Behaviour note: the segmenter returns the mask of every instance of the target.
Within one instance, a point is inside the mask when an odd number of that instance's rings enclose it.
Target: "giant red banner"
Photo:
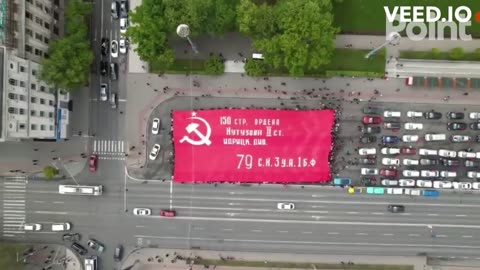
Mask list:
[[[315,183],[330,181],[331,173],[329,163],[329,158],[332,148],[332,129],[334,125],[335,114],[333,110],[312,111],[247,110],[211,110],[207,111],[178,111],[173,113],[173,135],[175,151],[174,182],[179,183],[201,183],[224,182],[247,183]]]

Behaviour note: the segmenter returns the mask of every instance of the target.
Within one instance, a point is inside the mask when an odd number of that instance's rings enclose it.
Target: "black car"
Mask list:
[[[448,112],[447,114],[447,118],[452,119],[464,119],[465,115],[464,113],[460,112]]]
[[[471,123],[470,125],[470,129],[475,130],[480,130],[480,122],[474,122],[476,123]]]
[[[79,233],[65,233],[67,234],[63,234],[62,239],[64,241],[68,241],[75,242],[80,241],[81,237]]]
[[[450,130],[463,130],[467,129],[467,125],[466,123],[458,122],[450,122],[448,123],[447,124],[447,129]]]
[[[388,205],[387,210],[392,213],[398,213],[405,212],[405,206],[401,205]]]
[[[438,161],[434,159],[427,159],[424,158],[420,159],[420,165],[437,165],[438,163]]]
[[[362,165],[375,165],[376,163],[376,159],[374,158],[362,158],[358,160],[358,163]]]
[[[376,137],[374,136],[369,135],[365,135],[360,138],[360,142],[364,144],[367,144],[376,142]]]
[[[101,53],[103,56],[107,56],[109,53],[109,46],[110,42],[108,38],[102,38],[101,41]]]
[[[363,126],[362,131],[363,133],[368,134],[377,134],[381,132],[381,128],[378,126]]]
[[[81,255],[86,255],[88,253],[87,249],[78,243],[76,242],[74,242],[71,246],[75,251]]]
[[[424,114],[424,118],[427,119],[440,119],[442,118],[442,114],[438,112],[432,111],[428,111],[430,112],[425,112]]]
[[[371,106],[367,106],[363,108],[363,113],[369,115],[380,115],[381,111],[378,107]]]
[[[442,164],[444,165],[442,166],[460,166],[461,162],[459,160],[447,159],[440,159]]]
[[[101,61],[100,64],[100,72],[102,76],[107,76],[108,74],[108,62],[104,61]]]
[[[123,18],[127,18],[128,16],[128,2],[126,0],[122,0],[120,3],[120,17]]]
[[[121,245],[119,245],[115,248],[114,253],[114,259],[116,262],[121,261],[123,254],[123,246]]]
[[[385,129],[399,129],[401,128],[401,124],[397,122],[386,122],[388,123],[384,123],[384,125],[383,125]]]
[[[480,135],[477,135],[476,137],[476,141],[479,142],[480,142]]]
[[[479,167],[480,165],[480,163],[477,161],[469,160],[465,160],[464,165],[465,163],[465,167]]]

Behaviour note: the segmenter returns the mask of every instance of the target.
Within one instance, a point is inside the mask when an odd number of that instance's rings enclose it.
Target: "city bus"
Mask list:
[[[101,185],[88,186],[84,185],[59,185],[59,194],[83,195],[89,195],[98,196],[102,194],[103,190],[103,186]]]

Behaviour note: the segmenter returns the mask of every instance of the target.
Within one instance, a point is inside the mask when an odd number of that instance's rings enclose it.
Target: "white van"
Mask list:
[[[404,191],[404,189],[402,188],[387,188],[387,194],[398,195],[403,195]]]
[[[425,140],[428,141],[445,141],[447,138],[446,134],[426,134],[425,136]]]
[[[91,256],[93,257],[85,258],[84,263],[84,269],[87,270],[96,270],[97,268],[97,256]]]
[[[401,112],[397,111],[384,111],[384,114],[383,114],[385,118],[388,118],[401,117]]]
[[[434,156],[438,155],[438,151],[436,150],[429,149],[425,149],[421,148],[420,150],[419,148],[419,155],[428,156]]]
[[[454,171],[441,171],[440,174],[440,176],[445,178],[450,177],[456,177],[457,175],[458,174]]]
[[[474,152],[459,151],[458,153],[458,157],[461,158],[476,158],[477,156],[478,155]]]
[[[263,54],[257,53],[253,53],[252,56],[253,59],[262,60],[264,60]]]
[[[52,224],[52,231],[67,231],[71,229],[71,224],[67,222],[63,223],[56,223]]]
[[[422,118],[423,116],[423,112],[413,111],[408,111],[407,113],[407,117],[412,118]]]

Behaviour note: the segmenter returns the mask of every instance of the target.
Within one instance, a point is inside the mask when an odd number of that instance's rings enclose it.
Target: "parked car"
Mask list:
[[[114,251],[114,261],[118,262],[122,260],[123,254],[123,246],[121,245],[117,245],[117,246]]]
[[[102,76],[107,76],[108,74],[108,62],[104,61],[100,61],[100,72]]]
[[[381,123],[382,122],[382,118],[377,116],[364,116],[363,119],[363,124],[368,125],[377,125]]]
[[[107,56],[109,52],[109,47],[110,43],[109,39],[104,37],[104,38],[101,39],[101,53],[103,56]]]
[[[123,18],[127,18],[128,16],[128,9],[129,11],[128,5],[128,1],[126,0],[121,0],[120,5],[120,17]]]
[[[93,239],[89,239],[87,242],[88,247],[92,248],[91,249],[96,251],[100,253],[104,251],[104,245],[97,241],[98,240]]]
[[[159,133],[160,127],[160,119],[158,118],[154,118],[152,122],[152,134],[156,135],[157,134]]]
[[[149,155],[150,160],[152,160],[152,161],[156,159],[159,153],[161,148],[159,144],[155,144],[152,149]]]
[[[378,175],[378,169],[368,168],[362,168],[361,171],[361,175],[369,175],[373,176],[374,175]]]
[[[385,165],[389,165],[396,166],[400,165],[400,161],[399,159],[391,158],[382,158],[382,164]]]
[[[358,161],[359,164],[364,165],[375,165],[376,163],[376,159],[374,158],[360,158]]]
[[[419,160],[411,159],[403,159],[403,165],[410,166],[415,165],[419,165]]]
[[[421,170],[421,177],[439,177],[439,171],[435,170]]]
[[[404,191],[404,189],[402,188],[387,188],[387,194],[398,195],[403,195]]]
[[[359,155],[363,155],[361,156],[368,155],[375,155],[376,153],[376,149],[374,148],[361,148],[357,151],[359,151]]]
[[[457,173],[454,171],[441,171],[440,174],[441,177],[446,178],[453,178],[457,176]]]
[[[118,42],[116,40],[112,40],[111,43],[111,57],[113,58],[117,58],[118,56]]]
[[[479,190],[480,190],[480,182],[474,182],[472,185],[472,189]]]
[[[438,112],[432,111],[428,111],[430,112],[425,112],[424,114],[424,118],[427,119],[440,119],[442,118],[442,114]]]
[[[397,118],[401,117],[401,112],[399,111],[384,111],[383,116],[386,118]]]
[[[96,172],[98,164],[98,155],[94,154],[92,154],[91,156],[90,154],[89,163],[89,171],[92,172]]]
[[[467,125],[466,123],[458,122],[450,122],[448,123],[447,124],[447,129],[450,130],[463,130],[467,129]]]
[[[472,183],[470,182],[453,182],[453,188],[456,189],[463,189],[468,190],[472,189]]]
[[[475,130],[480,130],[480,122],[475,122],[470,124],[470,129]]]
[[[376,142],[376,137],[371,135],[365,135],[360,138],[360,142],[364,144],[367,144]]]
[[[422,118],[423,116],[423,112],[415,111],[408,111],[407,113],[407,117],[412,118]]]
[[[103,101],[107,101],[108,99],[108,84],[104,83],[103,82],[100,86],[100,100]]]
[[[432,165],[436,165],[438,164],[438,160],[432,159],[426,159],[422,158],[421,160],[420,158],[420,165],[425,165],[423,166]]]
[[[476,178],[480,178],[480,172],[478,171],[468,171],[467,173],[467,177],[470,178],[474,179]]]
[[[396,148],[390,147],[392,148],[383,148],[381,149],[381,153],[384,155],[393,155],[400,154],[400,148]]]
[[[477,135],[476,137],[476,141],[479,142],[480,142],[480,135]]]
[[[352,184],[352,180],[348,178],[334,178],[334,183],[333,181],[334,186],[350,186]]]
[[[76,242],[73,242],[71,246],[73,250],[74,250],[81,255],[82,255],[82,256],[87,254],[88,253],[87,249],[80,244]]]
[[[449,159],[440,159],[441,162],[443,166],[460,166],[461,164],[459,160]]]
[[[110,104],[112,109],[117,109],[117,95],[116,93],[112,93],[110,96]]]
[[[442,149],[438,151],[438,155],[444,157],[450,158],[454,158],[458,155],[457,154],[455,151]]]
[[[385,186],[398,186],[398,182],[397,180],[383,179],[381,182],[382,185]]]
[[[401,186],[410,187],[414,187],[415,185],[415,180],[411,179],[400,179],[399,181],[399,185]]]
[[[440,195],[440,193],[438,191],[434,190],[424,190],[423,192],[423,196],[426,197],[433,197],[431,198],[439,197]]]
[[[400,142],[400,138],[396,136],[382,136],[382,142],[385,144],[395,144]]]
[[[27,231],[40,231],[42,229],[42,225],[37,223],[25,223],[23,227],[24,230]]]
[[[400,213],[405,212],[405,206],[401,205],[388,205],[387,208],[388,211],[392,213]]]
[[[401,127],[400,123],[396,122],[387,122],[389,123],[384,123],[384,128],[387,129],[400,129]]]
[[[405,123],[404,126],[405,129],[408,130],[422,130],[423,128],[423,124],[421,123]]]
[[[416,186],[424,188],[429,188],[433,187],[433,182],[430,180],[416,180]]]
[[[416,149],[414,148],[401,148],[401,153],[404,155],[415,155],[416,153]]]
[[[452,119],[464,119],[465,115],[464,113],[460,112],[448,112],[447,114],[447,118]]]
[[[62,240],[65,241],[77,242],[81,240],[81,235],[78,233],[66,233],[62,235]]]
[[[129,45],[129,41],[124,37],[121,37],[119,40],[119,50],[121,54],[126,54],[128,50]]]
[[[420,172],[416,170],[404,170],[402,173],[404,177],[418,177],[420,176]]]
[[[133,209],[133,213],[134,215],[143,216],[147,216],[151,215],[151,209],[147,208],[135,208]]]
[[[476,161],[469,160],[465,160],[464,163],[465,167],[478,167],[480,166],[480,162]]]
[[[363,126],[362,129],[362,133],[367,134],[377,134],[381,132],[381,128],[377,126]]]
[[[463,135],[452,135],[451,137],[451,141],[454,142],[467,142],[471,140],[472,139],[471,136]]]
[[[128,19],[126,18],[121,18],[120,21],[120,33],[122,34],[126,34],[128,26]]]
[[[119,12],[120,6],[118,2],[119,1],[112,1],[111,6],[111,14],[113,19],[118,19],[119,15]]]
[[[476,158],[476,156],[477,156],[475,152],[459,151],[458,153],[458,157],[461,158]]]
[[[453,188],[453,185],[451,181],[434,181],[433,187],[435,188],[444,189],[449,189]]]
[[[469,118],[473,120],[477,120],[480,119],[480,112],[472,112],[469,114]]]
[[[395,178],[397,175],[397,170],[393,169],[381,169],[380,171],[380,175],[386,178]]]
[[[419,148],[419,155],[424,156],[434,156],[438,155],[438,151],[433,149],[425,149],[421,148],[420,150]]]
[[[419,136],[417,135],[403,135],[402,137],[402,141],[405,142],[418,142],[419,138]]]
[[[380,115],[381,110],[377,107],[373,106],[367,106],[363,108],[363,112],[364,114],[373,115]]]
[[[414,189],[410,188],[404,188],[404,193],[405,195],[416,196],[421,196],[422,194],[421,190],[413,188]]]

